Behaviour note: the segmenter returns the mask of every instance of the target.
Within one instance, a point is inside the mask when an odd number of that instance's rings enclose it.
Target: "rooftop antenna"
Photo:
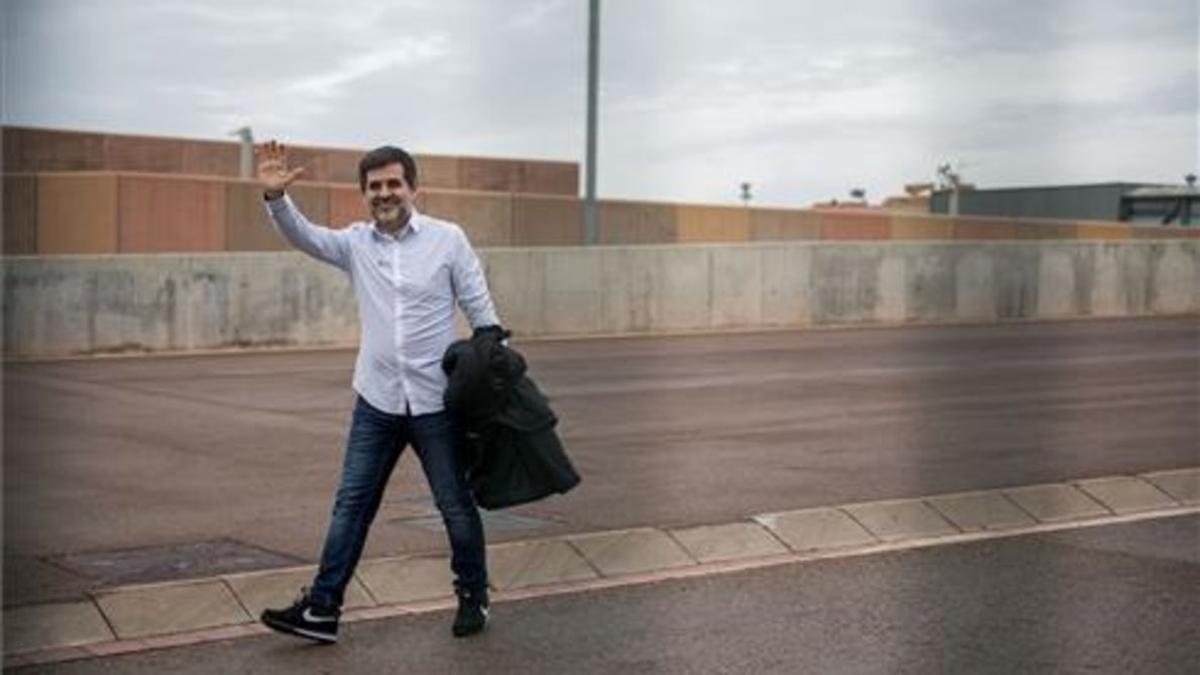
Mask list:
[[[938,178],[938,188],[942,190],[949,190],[949,196],[948,213],[953,216],[959,214],[959,198],[963,181],[960,171],[954,169],[954,165],[949,162],[945,162],[938,165],[936,170]]]

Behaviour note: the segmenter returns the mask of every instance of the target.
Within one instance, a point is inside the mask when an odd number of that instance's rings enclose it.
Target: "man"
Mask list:
[[[449,538],[458,605],[452,633],[458,637],[475,634],[485,627],[488,609],[484,535],[479,513],[470,493],[459,448],[461,435],[442,405],[447,379],[440,366],[442,355],[455,338],[454,305],[456,300],[475,329],[499,324],[478,259],[459,226],[418,213],[413,204],[418,188],[417,168],[409,153],[387,145],[365,154],[358,167],[359,185],[374,222],[359,222],[339,231],[311,224],[287,196],[286,188],[304,172],[302,168],[289,169],[285,147],[272,141],[256,149],[259,176],[269,214],[278,231],[298,250],[347,272],[357,301],[362,330],[353,381],[356,398],[339,486],[318,572],[312,584],[290,608],[265,610],[260,619],[275,630],[326,643],[335,642],[344,591],[361,556],[368,530],[380,504],[389,477],[404,447],[411,444],[420,461]]]

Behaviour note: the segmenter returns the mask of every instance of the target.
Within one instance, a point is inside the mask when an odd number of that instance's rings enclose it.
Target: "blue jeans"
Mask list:
[[[467,484],[466,469],[460,454],[461,434],[445,411],[423,415],[394,415],[376,409],[359,396],[354,408],[341,479],[318,573],[309,592],[310,600],[317,606],[340,609],[346,588],[361,556],[369,528],[379,508],[387,482],[403,449],[411,444],[419,459],[448,534],[451,550],[451,568],[456,577],[455,586],[473,592],[484,590],[487,585],[484,535],[480,516]]]

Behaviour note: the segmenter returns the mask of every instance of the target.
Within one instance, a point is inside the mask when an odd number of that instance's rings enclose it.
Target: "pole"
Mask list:
[[[599,55],[599,0],[590,0],[589,7],[588,62],[587,107],[587,134],[584,214],[585,226],[585,245],[595,245],[597,241],[596,175],[598,61]]]
[[[239,173],[242,178],[250,178],[254,176],[254,161],[253,157],[254,145],[252,130],[249,126],[244,126],[230,133],[230,135],[237,136],[240,140],[239,165]]]

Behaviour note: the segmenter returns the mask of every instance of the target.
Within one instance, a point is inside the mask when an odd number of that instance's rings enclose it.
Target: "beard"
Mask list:
[[[408,211],[399,200],[379,200],[372,204],[372,211],[375,218],[381,225],[390,226],[398,226],[406,221],[408,215]]]

